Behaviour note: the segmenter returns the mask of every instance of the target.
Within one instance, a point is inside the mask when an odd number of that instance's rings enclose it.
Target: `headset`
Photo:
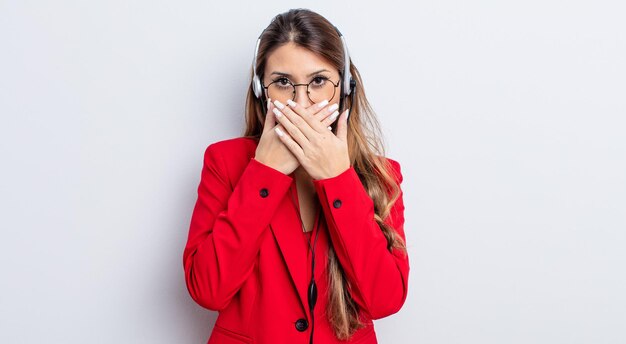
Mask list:
[[[333,26],[341,39],[344,53],[344,68],[342,76],[342,80],[340,94],[340,105],[339,103],[340,114],[343,110],[345,96],[351,96],[350,101],[351,107],[348,115],[350,115],[352,110],[355,90],[356,86],[356,82],[352,77],[350,70],[350,58],[346,42],[344,37],[335,25]],[[258,51],[262,36],[267,28],[265,28],[257,40],[254,53],[253,66],[253,73],[252,86],[255,97],[261,101],[261,108],[265,116],[266,106],[263,100],[264,92],[264,88],[256,69],[257,61]]]

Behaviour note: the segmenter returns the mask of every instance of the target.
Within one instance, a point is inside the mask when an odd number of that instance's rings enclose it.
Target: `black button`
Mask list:
[[[342,204],[341,200],[337,199],[335,199],[333,203],[334,208],[340,208]]]
[[[305,331],[308,327],[308,323],[307,320],[303,319],[298,319],[295,324],[296,329],[301,332]]]
[[[268,196],[269,192],[266,188],[262,188],[260,191],[260,196],[264,198]]]

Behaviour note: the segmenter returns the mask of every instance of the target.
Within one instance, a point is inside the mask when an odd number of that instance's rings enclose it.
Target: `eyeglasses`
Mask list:
[[[279,78],[273,81],[268,86],[263,86],[267,91],[267,95],[269,98],[285,102],[290,98],[293,102],[295,99],[297,86],[307,86],[307,96],[312,103],[318,103],[324,100],[331,101],[334,97],[336,89],[339,85],[339,80],[335,85],[328,77],[318,76],[312,79],[309,83],[303,84],[294,84],[288,79],[284,77]]]

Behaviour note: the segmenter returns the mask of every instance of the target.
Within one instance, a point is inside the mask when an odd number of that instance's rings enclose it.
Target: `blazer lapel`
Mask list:
[[[291,198],[291,194],[287,194],[270,222],[270,227],[278,245],[289,272],[290,276],[299,296],[304,311],[308,314],[308,302],[306,292],[308,287],[307,272],[307,260],[308,248],[301,229],[301,225],[299,217]],[[293,182],[288,193],[294,192],[295,182]]]

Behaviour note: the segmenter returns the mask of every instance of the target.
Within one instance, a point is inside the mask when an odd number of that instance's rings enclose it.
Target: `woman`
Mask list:
[[[186,285],[191,296],[200,306],[220,312],[208,343],[377,343],[372,321],[398,312],[407,297],[409,264],[406,253],[400,164],[384,156],[378,126],[364,93],[359,73],[351,62],[339,31],[323,17],[309,10],[297,9],[276,16],[258,40],[246,110],[247,126],[244,136],[213,143],[206,148],[197,201],[192,215],[188,240],[183,255]]]

